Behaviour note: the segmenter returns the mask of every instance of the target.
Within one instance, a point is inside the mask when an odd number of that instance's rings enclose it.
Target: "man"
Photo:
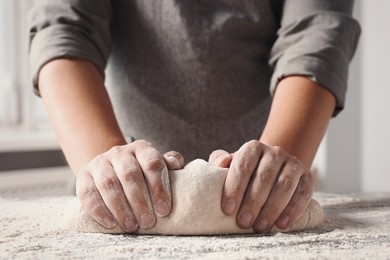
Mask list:
[[[39,1],[32,11],[30,27],[32,72],[35,90],[41,95],[57,133],[60,144],[77,179],[77,194],[86,212],[99,223],[108,228],[118,225],[127,232],[133,232],[140,228],[150,228],[156,223],[156,216],[168,216],[172,207],[168,170],[182,168],[185,162],[197,158],[209,158],[210,164],[229,168],[221,203],[222,211],[229,216],[237,213],[237,224],[243,228],[253,227],[258,233],[266,232],[275,224],[282,229],[290,226],[304,210],[313,193],[313,178],[308,170],[331,117],[343,109],[346,89],[348,64],[353,55],[360,32],[357,22],[351,16],[353,1],[319,0],[259,1],[199,0],[125,1],[93,0],[54,1]]]

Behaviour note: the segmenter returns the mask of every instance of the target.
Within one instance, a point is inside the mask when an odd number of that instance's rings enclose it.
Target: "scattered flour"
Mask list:
[[[67,258],[100,259],[115,258],[154,259],[158,258],[179,259],[195,258],[200,259],[218,259],[222,258],[235,259],[261,258],[266,259],[306,259],[321,258],[344,259],[390,259],[390,194],[379,194],[366,199],[353,196],[317,193],[315,197],[323,205],[325,212],[325,221],[321,226],[309,231],[293,233],[279,233],[272,235],[241,235],[219,236],[180,236],[115,235],[87,233],[83,234],[65,231],[62,222],[62,208],[72,197],[34,198],[21,200],[13,199],[0,199],[0,259],[48,259]]]

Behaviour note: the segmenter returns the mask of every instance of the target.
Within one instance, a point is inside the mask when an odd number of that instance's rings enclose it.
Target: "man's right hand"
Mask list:
[[[106,228],[112,228],[118,225],[126,232],[135,232],[139,227],[147,229],[153,227],[156,222],[156,215],[163,217],[170,214],[172,207],[172,200],[168,170],[178,169],[182,168],[184,164],[184,160],[181,154],[173,151],[161,155],[151,144],[145,141],[140,140],[129,144],[113,147],[109,150],[97,156],[86,165],[77,175],[76,192],[84,209],[92,218]]]
[[[168,169],[178,169],[184,166],[184,158],[178,152],[169,152],[162,155],[146,141],[137,141],[127,144],[116,119],[110,99],[102,78],[95,65],[86,60],[74,59],[56,59],[43,66],[39,74],[39,90],[57,134],[58,140],[69,164],[77,179],[76,191],[83,207],[92,218],[106,228],[112,228],[118,224],[125,232],[133,232],[140,228],[150,228],[156,223],[156,216],[166,216],[171,212],[172,206]]]

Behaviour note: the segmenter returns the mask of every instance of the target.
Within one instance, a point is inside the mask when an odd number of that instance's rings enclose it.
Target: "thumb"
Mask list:
[[[224,150],[216,150],[212,152],[209,157],[209,163],[215,166],[224,168],[228,168],[233,158],[232,154],[231,154]]]
[[[169,170],[177,170],[183,168],[184,164],[184,159],[182,155],[178,152],[174,151],[170,151],[164,154],[163,153],[163,157]]]

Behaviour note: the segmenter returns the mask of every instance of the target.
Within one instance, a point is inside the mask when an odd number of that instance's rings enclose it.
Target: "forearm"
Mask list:
[[[261,137],[260,141],[268,145],[281,147],[287,152],[297,158],[308,167],[310,167],[322,138],[324,134],[335,107],[335,97],[327,90],[319,86],[314,82],[304,77],[298,76],[293,76],[283,79],[278,86],[273,101],[270,114],[265,128]]]
[[[59,59],[51,62],[44,66],[41,71],[39,77],[39,87],[42,98],[58,137],[59,142],[72,169],[76,173],[85,165],[97,155],[106,151],[116,145],[121,145],[126,143],[116,120],[108,95],[101,77],[94,65],[86,61],[80,60],[75,60]]]

